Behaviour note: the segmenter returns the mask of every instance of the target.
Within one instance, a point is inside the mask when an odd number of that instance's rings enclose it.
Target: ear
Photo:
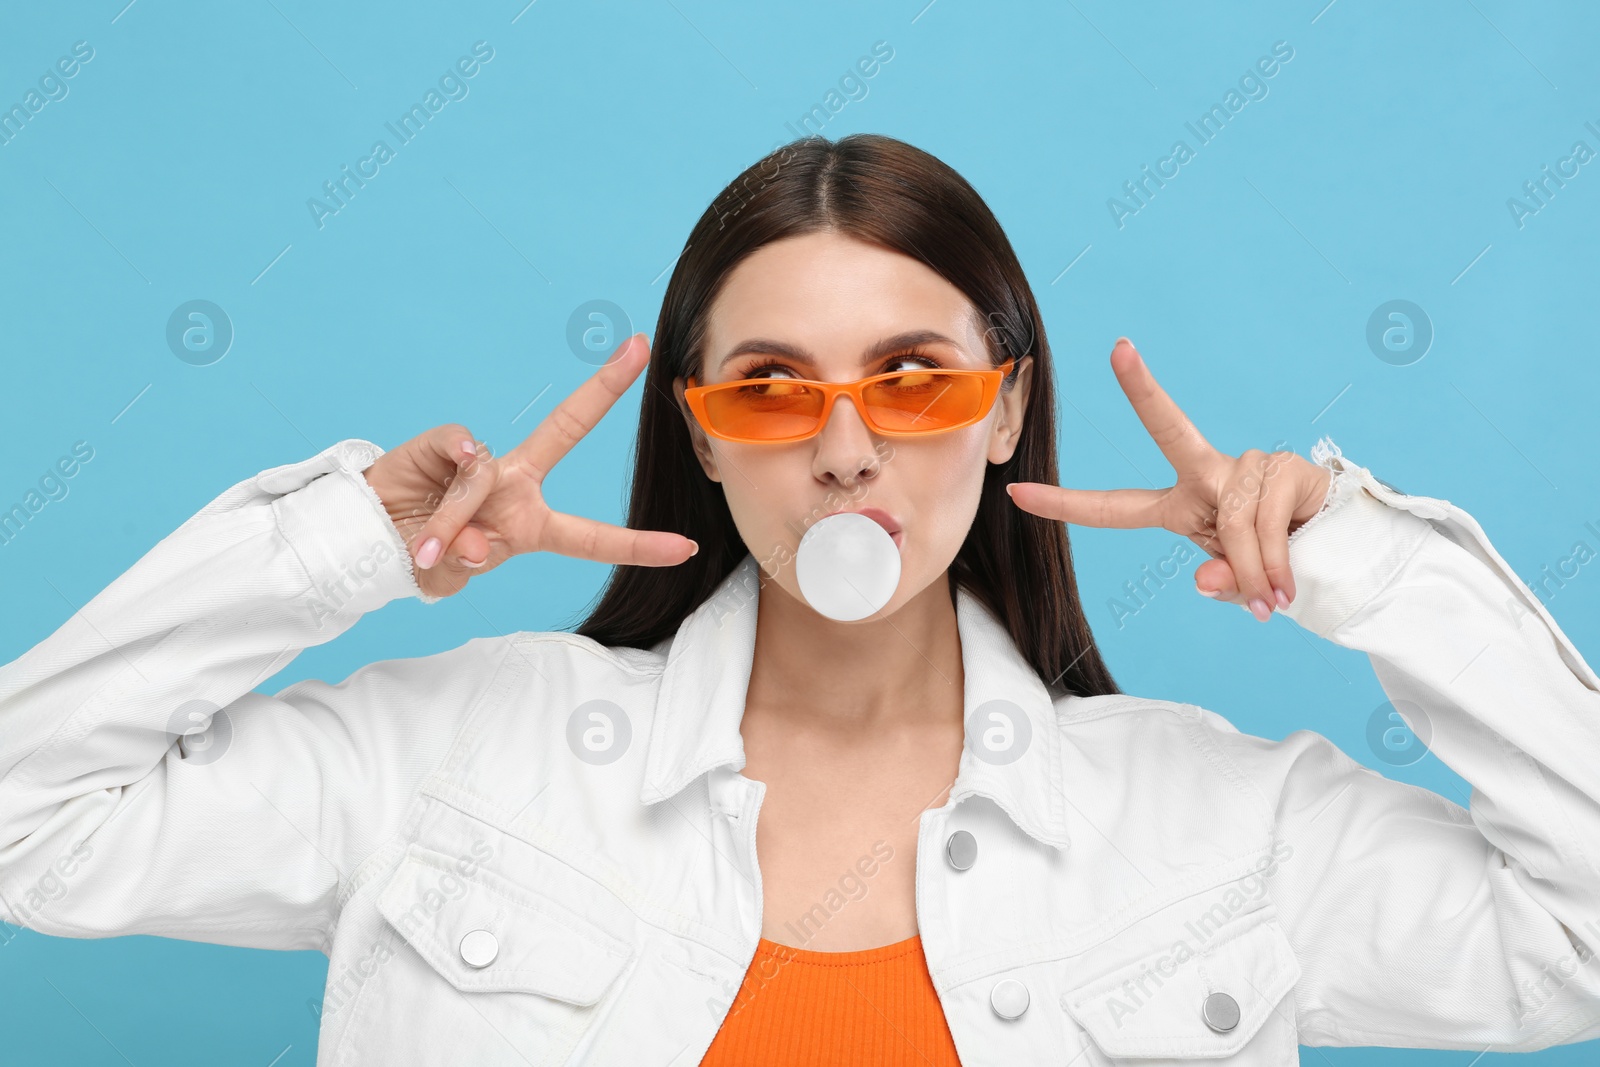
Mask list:
[[[1008,461],[1014,453],[1021,431],[1030,391],[1034,360],[1032,355],[1027,355],[1019,361],[1013,386],[1007,391],[1002,391],[997,397],[996,406],[1000,413],[995,423],[989,446],[988,458],[991,463],[999,464]]]
[[[695,418],[687,403],[684,393],[688,381],[682,377],[674,377],[673,388],[677,405],[687,425],[695,454],[708,478],[714,482],[721,481],[715,457],[708,436]]]

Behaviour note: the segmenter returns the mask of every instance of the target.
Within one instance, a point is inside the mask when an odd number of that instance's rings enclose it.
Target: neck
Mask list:
[[[776,582],[762,576],[753,663],[746,703],[746,715],[768,716],[796,726],[814,726],[840,732],[888,727],[959,723],[962,715],[964,674],[952,586],[947,571],[889,617],[878,615],[854,622],[830,621],[790,595]]]

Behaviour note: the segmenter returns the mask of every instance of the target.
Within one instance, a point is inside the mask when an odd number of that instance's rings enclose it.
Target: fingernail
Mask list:
[[[691,557],[697,554],[699,549],[699,545],[691,539],[692,550],[690,554]]]
[[[462,557],[459,562],[464,567],[475,569],[484,566],[488,559],[474,562]]]
[[[1196,591],[1201,595],[1209,598],[1216,599],[1220,598],[1221,595],[1220,590],[1208,590],[1196,587]]]
[[[461,450],[468,458],[475,458],[477,454],[475,443],[470,441],[463,441],[461,444]]]
[[[1282,590],[1274,586],[1274,592],[1276,601],[1280,610],[1288,608],[1290,604],[1290,600]]]
[[[1251,598],[1249,602],[1249,608],[1253,616],[1259,621],[1266,622],[1271,614],[1271,610],[1263,599],[1259,598]]]
[[[433,566],[442,551],[442,545],[438,537],[430,537],[421,546],[415,558],[416,565],[422,569],[427,569]]]

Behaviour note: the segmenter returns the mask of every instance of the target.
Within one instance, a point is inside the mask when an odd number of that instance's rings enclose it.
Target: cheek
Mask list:
[[[987,465],[985,437],[976,434],[952,433],[947,440],[932,442],[925,453],[905,452],[896,457],[906,462],[893,484],[902,489],[920,522],[924,544],[931,548],[948,547],[951,557],[963,541],[976,513]]]
[[[886,467],[891,467],[903,460],[907,470],[916,467],[915,482],[919,487],[924,480],[936,482],[943,487],[943,492],[961,494],[969,487],[981,487],[988,464],[989,433],[987,423],[931,437],[923,441],[912,441],[913,446],[897,453]]]
[[[760,449],[730,445],[716,452],[722,488],[734,521],[748,548],[759,559],[764,559],[780,544],[786,544],[792,549],[798,542],[798,534],[791,531],[785,524],[797,520],[799,502],[811,499],[816,494],[807,459],[798,455],[785,455],[774,449]]]
[[[902,511],[909,536],[902,552],[903,576],[891,613],[941,574],[958,552],[974,520],[987,467],[988,429],[986,424],[923,440],[893,438],[887,439],[894,450],[879,464],[878,475],[853,495],[840,487],[832,507],[870,504],[876,495]],[[801,448],[792,452],[719,443],[714,449],[725,497],[741,539],[768,575],[775,577],[789,594],[803,602],[794,574],[793,556],[806,529],[823,511],[811,517],[807,507],[830,509],[813,476],[810,453]]]

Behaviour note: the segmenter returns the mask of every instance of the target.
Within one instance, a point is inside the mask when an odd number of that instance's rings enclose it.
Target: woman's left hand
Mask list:
[[[1187,537],[1213,557],[1195,570],[1197,592],[1235,604],[1246,604],[1257,619],[1266,621],[1275,607],[1286,608],[1296,595],[1288,560],[1288,535],[1321,510],[1332,473],[1293,452],[1250,449],[1236,457],[1217,451],[1157,383],[1139,354],[1126,338],[1119,338],[1110,355],[1113,371],[1141,421],[1177,474],[1176,485],[1165,489],[1081,490],[1033,482],[1014,482],[1008,488],[1016,505],[1033,514],[1081,525],[1108,528],[1162,527]]]

